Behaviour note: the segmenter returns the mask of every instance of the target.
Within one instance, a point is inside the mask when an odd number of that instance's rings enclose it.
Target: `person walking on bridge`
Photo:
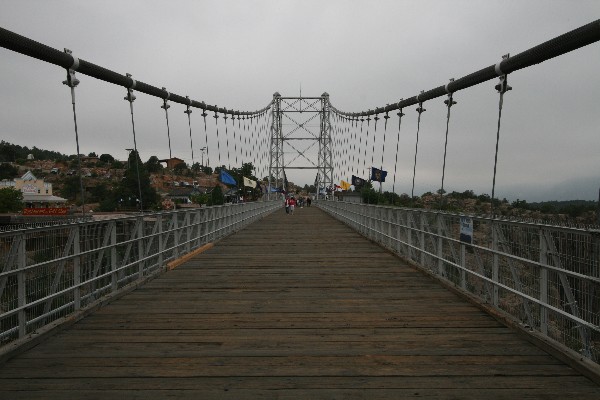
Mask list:
[[[290,214],[293,214],[296,204],[296,198],[295,200],[294,196],[290,196],[292,197],[289,200],[289,204]]]

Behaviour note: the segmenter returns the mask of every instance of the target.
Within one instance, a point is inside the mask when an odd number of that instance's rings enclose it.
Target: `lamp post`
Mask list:
[[[204,167],[203,158],[204,154],[207,149],[207,147],[202,147],[201,149],[200,147],[201,155],[201,163],[202,167]]]

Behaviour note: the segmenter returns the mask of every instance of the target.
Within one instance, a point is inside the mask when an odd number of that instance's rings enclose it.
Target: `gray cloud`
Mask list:
[[[3,0],[0,26],[58,49],[71,48],[76,56],[121,73],[130,72],[137,79],[207,103],[242,110],[256,110],[267,104],[275,91],[288,96],[298,95],[300,83],[304,95],[317,96],[327,90],[335,107],[347,111],[358,111],[398,101],[499,61],[503,53],[517,53],[592,21],[598,14],[598,1],[414,1],[104,1],[100,2]],[[597,43],[511,75],[508,82],[515,88],[506,95],[502,126],[496,191],[499,197],[524,198],[530,201],[572,198],[596,199],[599,184],[600,106],[598,99],[600,56]],[[13,143],[75,154],[75,144],[68,88],[61,84],[65,74],[62,69],[0,48],[0,137]],[[450,124],[445,189],[491,193],[498,101],[493,81],[457,93]],[[128,105],[123,99],[126,90],[80,75],[81,84],[77,89],[81,152],[109,153],[124,159],[132,141]],[[440,188],[446,112],[442,98],[426,103],[422,121],[416,179],[416,194]],[[139,148],[142,158],[168,155],[166,128],[161,100],[140,94],[135,104]],[[405,110],[399,146],[396,191],[410,193],[417,112]],[[173,153],[191,162],[189,135],[183,105],[172,105],[170,117]],[[396,115],[389,121],[384,168],[394,171]],[[199,110],[192,114],[197,159],[203,131]],[[289,179],[301,184],[313,182],[313,172],[290,171]],[[382,137],[377,137],[377,150],[381,149]]]

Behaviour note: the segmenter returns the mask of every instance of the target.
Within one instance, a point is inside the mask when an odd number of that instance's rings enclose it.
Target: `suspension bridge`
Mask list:
[[[29,227],[1,233],[0,310],[0,392],[5,398],[173,397],[182,398],[401,398],[406,397],[455,398],[600,398],[600,349],[600,230],[590,227],[571,227],[502,219],[493,211],[487,216],[460,215],[433,210],[379,206],[338,201],[331,195],[340,181],[356,185],[369,178],[380,183],[391,173],[394,192],[397,170],[384,171],[385,145],[397,147],[406,108],[417,106],[417,125],[412,178],[412,198],[418,173],[419,128],[426,101],[446,97],[446,150],[455,93],[496,78],[499,99],[492,195],[493,204],[504,95],[510,90],[507,75],[600,41],[600,21],[596,21],[458,79],[389,105],[358,112],[341,111],[332,105],[328,92],[316,97],[287,97],[278,93],[259,111],[240,111],[215,106],[161,89],[115,72],[0,28],[0,46],[67,69],[65,84],[70,88],[76,141],[79,148],[75,94],[81,74],[123,87],[129,105],[134,150],[138,153],[135,126],[135,91],[159,98],[165,113],[167,138],[170,147],[168,102],[186,106],[191,152],[194,159],[192,108],[201,109],[204,148],[219,163],[250,160],[268,181],[261,201],[168,212],[146,212],[138,173],[140,213],[129,217]],[[317,194],[314,207],[298,209],[293,215],[285,214],[279,192],[285,192],[288,169],[315,169]],[[441,183],[443,194],[446,151]],[[215,122],[206,123],[211,112]]]

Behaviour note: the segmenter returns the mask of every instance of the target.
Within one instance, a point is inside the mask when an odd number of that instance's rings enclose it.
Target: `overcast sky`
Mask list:
[[[70,48],[75,56],[120,73],[130,73],[136,79],[222,108],[254,111],[267,105],[276,91],[285,96],[297,96],[301,84],[303,96],[319,96],[326,91],[335,107],[352,113],[399,101],[498,62],[505,53],[515,54],[600,18],[599,0],[442,1],[438,0],[400,1],[247,1],[134,1],[0,0],[0,26],[60,50]],[[594,44],[508,76],[513,90],[505,95],[498,161],[496,193],[499,198],[528,200],[597,199],[600,177],[600,43]],[[61,83],[65,78],[64,69],[0,48],[0,139],[16,144],[76,154],[75,139],[69,89]],[[456,93],[450,122],[445,184],[447,191],[472,189],[477,193],[491,193],[498,111],[496,80]],[[78,74],[77,107],[81,152],[109,153],[121,160],[127,157],[125,149],[133,147],[129,109],[124,99],[125,89]],[[423,104],[427,111],[422,115],[414,194],[437,190],[441,184],[446,115],[442,97]],[[395,162],[397,116],[389,120],[383,165],[390,173],[383,190],[391,190],[393,170],[397,168],[396,193],[411,192],[417,113],[412,107],[403,118],[397,166]],[[161,100],[139,93],[134,104],[138,147],[143,161],[152,155],[168,157],[166,126]],[[182,105],[173,104],[169,111],[173,155],[191,162],[188,122]],[[200,160],[204,130],[199,109],[191,115],[196,162]],[[315,171],[288,171],[288,178],[298,184],[313,183]],[[376,138],[375,164],[381,164],[382,128],[381,121]],[[215,151],[214,119],[209,119],[210,151]],[[213,167],[218,153],[209,154]],[[372,157],[369,146],[367,165]]]

